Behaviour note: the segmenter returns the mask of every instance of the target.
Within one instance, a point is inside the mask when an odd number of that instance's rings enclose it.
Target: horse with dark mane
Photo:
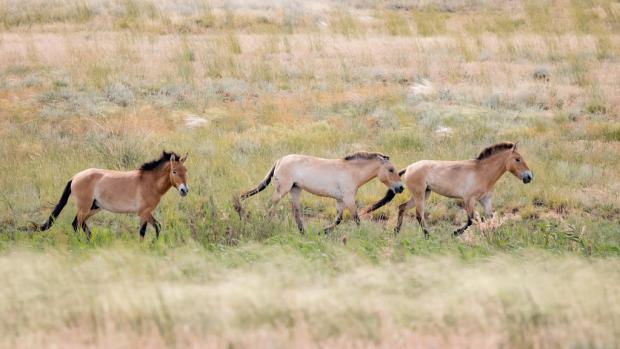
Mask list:
[[[117,213],[134,213],[140,216],[140,235],[143,240],[146,232],[147,222],[155,228],[157,238],[160,232],[160,226],[151,213],[159,203],[161,198],[171,187],[175,187],[179,192],[181,196],[186,196],[189,190],[187,184],[187,171],[184,165],[188,154],[181,158],[174,152],[169,153],[164,151],[158,159],[143,164],[139,169],[130,171],[120,171],[91,168],[75,174],[67,183],[60,199],[46,222],[36,228],[41,231],[48,230],[52,225],[66,204],[70,196],[73,196],[77,212],[72,224],[74,230],[82,229],[90,240],[91,232],[85,221],[102,209]]]
[[[492,216],[491,194],[494,185],[505,172],[510,172],[525,183],[529,183],[533,179],[533,175],[522,156],[517,150],[517,144],[509,142],[502,142],[486,148],[480,153],[476,159],[455,161],[424,160],[413,163],[399,173],[411,194],[411,199],[399,206],[398,219],[394,232],[399,232],[403,221],[403,216],[406,211],[415,205],[416,209],[416,217],[423,229],[425,236],[428,236],[428,229],[424,216],[424,209],[425,201],[432,191],[447,197],[462,199],[464,203],[468,218],[466,225],[454,231],[454,235],[461,235],[472,223],[476,201],[480,203],[483,207],[487,216]],[[384,198],[363,211],[369,213],[388,203],[395,196],[393,192],[388,191]]]
[[[341,222],[343,211],[346,206],[356,223],[360,222],[357,212],[355,198],[358,188],[376,177],[392,191],[400,193],[404,190],[400,177],[386,155],[372,152],[357,152],[340,159],[327,159],[303,155],[294,154],[285,156],[277,160],[264,179],[257,187],[241,195],[241,199],[244,200],[258,193],[266,188],[273,179],[275,190],[271,199],[271,208],[269,212],[273,213],[275,206],[287,193],[291,192],[291,198],[293,213],[299,231],[303,233],[303,226],[300,216],[300,196],[302,189],[319,196],[335,198],[336,202],[336,218],[334,223],[325,229],[326,234]],[[240,211],[240,203],[236,210]]]

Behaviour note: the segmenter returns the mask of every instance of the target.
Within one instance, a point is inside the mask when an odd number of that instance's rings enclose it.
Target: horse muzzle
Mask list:
[[[532,181],[533,177],[533,175],[531,171],[525,171],[521,173],[521,178],[523,182],[524,183],[526,184]]]
[[[185,196],[188,194],[189,190],[189,188],[184,184],[183,184],[179,186],[179,194],[184,197]]]
[[[391,189],[396,193],[402,193],[404,190],[404,186],[401,184],[399,184],[395,186]]]

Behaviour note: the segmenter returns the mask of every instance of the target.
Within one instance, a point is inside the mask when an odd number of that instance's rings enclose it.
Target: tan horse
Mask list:
[[[283,157],[276,162],[262,182],[255,188],[241,195],[242,201],[266,188],[273,178],[275,191],[271,199],[271,214],[275,206],[287,193],[291,193],[293,215],[299,231],[303,233],[303,226],[300,216],[300,195],[302,189],[319,196],[335,198],[336,202],[336,218],[334,223],[325,229],[326,234],[341,222],[343,211],[346,206],[356,223],[360,224],[355,199],[358,188],[376,177],[393,191],[400,193],[404,188],[397,172],[387,156],[379,153],[358,152],[341,159],[326,159],[302,155],[288,155]]]
[[[533,179],[533,175],[522,156],[517,151],[517,145],[509,142],[502,142],[489,147],[483,150],[475,160],[447,161],[424,160],[411,164],[405,169],[399,172],[411,194],[411,198],[407,202],[400,205],[397,224],[394,231],[399,233],[402,223],[404,213],[415,205],[416,209],[416,217],[423,229],[425,236],[428,237],[428,230],[424,216],[424,207],[425,201],[432,192],[451,198],[458,198],[463,200],[468,217],[466,225],[454,231],[454,235],[461,235],[472,223],[476,201],[480,203],[484,209],[486,216],[492,216],[491,193],[494,185],[506,171],[510,172],[525,183],[529,183]],[[393,199],[394,193],[388,193],[385,197],[364,211],[364,213],[370,213]]]
[[[86,224],[86,220],[95,214],[101,209],[117,213],[137,213],[140,218],[140,235],[143,240],[149,222],[156,230],[156,237],[159,237],[160,225],[150,213],[155,209],[163,195],[173,186],[178,190],[181,196],[186,196],[189,190],[187,184],[187,171],[184,165],[187,155],[180,159],[177,154],[164,151],[159,159],[143,164],[138,170],[128,171],[118,171],[92,168],[80,172],[73,176],[66,186],[60,200],[51,214],[47,222],[37,228],[42,231],[49,229],[68,201],[69,196],[73,195],[77,212],[72,224],[76,232],[81,226],[90,240],[91,234],[90,230]]]

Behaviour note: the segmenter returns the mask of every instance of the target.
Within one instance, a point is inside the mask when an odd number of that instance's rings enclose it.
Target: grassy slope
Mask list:
[[[280,12],[261,5],[210,6],[197,2],[32,2],[1,2],[0,68],[0,230],[1,269],[5,285],[0,296],[2,346],[38,346],[70,340],[72,345],[117,346],[188,344],[222,346],[229,342],[245,347],[259,340],[278,346],[323,343],[328,345],[441,346],[566,346],[570,345],[617,346],[620,236],[618,74],[620,8],[612,1],[542,3],[440,3],[422,8],[385,3],[375,7],[354,3],[337,7],[286,5]],[[400,236],[393,236],[394,202],[357,228],[348,220],[329,237],[314,235],[335,215],[332,201],[302,196],[308,236],[297,236],[285,202],[275,220],[263,218],[268,192],[249,200],[250,221],[240,222],[231,206],[231,196],[259,182],[276,157],[295,152],[336,158],[354,150],[378,150],[390,155],[399,168],[422,158],[472,159],[483,147],[501,140],[517,140],[536,178],[527,187],[508,175],[497,184],[494,200],[498,219],[472,228],[463,238],[453,239],[448,233],[465,219],[459,204],[432,195],[428,211],[433,237],[425,241],[414,219],[409,218]],[[96,234],[89,244],[71,232],[72,208],[67,208],[51,232],[26,235],[15,228],[46,217],[70,175],[86,167],[130,169],[155,156],[163,148],[189,153],[191,195],[183,199],[169,192],[156,213],[165,230],[159,242],[138,244],[136,218],[102,213],[90,221]],[[360,207],[381,196],[385,188],[373,182],[358,193]],[[207,119],[201,127],[187,127],[187,116]]]

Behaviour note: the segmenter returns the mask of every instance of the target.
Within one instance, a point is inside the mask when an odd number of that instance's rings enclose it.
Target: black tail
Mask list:
[[[43,231],[48,230],[53,224],[55,220],[61,212],[65,206],[71,193],[71,189],[72,179],[67,184],[59,201],[50,215],[48,219],[45,223],[38,227],[38,230]]]
[[[270,171],[259,185],[255,188],[242,194],[240,199],[244,200],[258,193],[266,188],[269,184],[274,173],[277,162],[273,166]]]
[[[403,169],[398,172],[399,176],[402,176],[407,170],[407,168],[406,168],[404,169]]]
[[[383,206],[388,203],[395,197],[396,193],[390,189],[386,192],[386,193],[384,197],[380,200],[363,210],[363,214],[371,213],[372,212]]]

